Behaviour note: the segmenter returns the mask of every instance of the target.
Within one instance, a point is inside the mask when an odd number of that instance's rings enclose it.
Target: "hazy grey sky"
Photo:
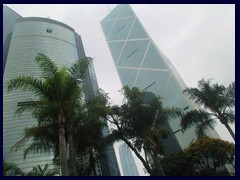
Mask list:
[[[153,40],[173,64],[182,78],[185,82],[187,86],[196,87],[198,81],[202,78],[208,79],[212,78],[221,84],[228,85],[235,80],[235,5],[227,4],[218,5],[216,4],[199,5],[195,4],[190,5],[182,4],[178,5],[164,4],[133,4],[132,7],[148,33]],[[55,5],[47,4],[6,4],[11,8],[24,17],[30,16],[47,17],[60,21],[74,28],[76,32],[82,36],[85,51],[87,56],[95,57],[94,61],[94,65],[99,85],[103,89],[108,92],[113,101],[117,103],[121,103],[121,97],[118,91],[121,87],[120,81],[113,63],[112,58],[99,23],[109,12],[108,6],[111,10],[117,5],[95,4],[72,4]],[[221,137],[225,139],[231,140],[231,137],[222,125],[218,125],[217,129]]]

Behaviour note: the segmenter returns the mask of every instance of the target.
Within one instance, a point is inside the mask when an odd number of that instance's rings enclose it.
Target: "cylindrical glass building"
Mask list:
[[[36,125],[37,121],[32,118],[31,112],[24,113],[20,116],[16,116],[15,113],[18,103],[20,103],[35,97],[27,92],[17,91],[7,92],[7,83],[8,81],[21,75],[26,75],[39,77],[40,73],[38,64],[34,61],[38,53],[43,53],[52,59],[57,65],[62,66],[66,65],[69,66],[75,62],[78,58],[78,57],[75,39],[75,31],[67,25],[54,20],[44,18],[32,17],[22,18],[15,23],[13,31],[4,73],[3,88],[3,153],[5,161],[9,163],[11,162],[17,164],[26,173],[34,167],[32,166],[41,165],[42,168],[47,163],[51,164],[51,159],[54,157],[50,153],[45,155],[40,153],[28,155],[24,161],[23,156],[24,148],[20,150],[10,152],[11,147],[23,137],[24,128]]]

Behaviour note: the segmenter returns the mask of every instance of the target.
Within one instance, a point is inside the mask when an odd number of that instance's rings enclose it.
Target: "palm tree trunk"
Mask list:
[[[121,138],[128,146],[135,154],[137,156],[144,166],[149,174],[151,175],[152,173],[152,171],[150,167],[143,158],[132,145],[127,139],[123,138]]]
[[[74,146],[72,133],[69,133],[68,136],[69,149],[70,163],[70,172],[71,172],[73,176],[77,176],[76,163],[75,149]]]
[[[65,138],[65,130],[62,122],[64,122],[63,117],[59,116],[59,154],[60,164],[62,176],[68,176],[68,172],[67,159],[67,154]]]
[[[94,176],[97,176],[95,165],[95,159],[93,154],[93,150],[91,149],[89,149],[89,153],[90,157],[89,159],[90,163],[90,170],[91,168],[94,174]]]
[[[156,162],[156,166],[159,171],[157,172],[159,172],[159,176],[166,176],[163,168],[161,162],[160,158],[156,155],[155,156]]]
[[[227,129],[231,135],[235,142],[235,135],[228,123],[226,123],[224,124]]]

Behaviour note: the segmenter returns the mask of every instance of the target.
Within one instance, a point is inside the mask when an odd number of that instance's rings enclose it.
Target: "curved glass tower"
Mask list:
[[[23,137],[23,128],[30,127],[36,125],[36,120],[32,118],[31,112],[26,112],[19,116],[14,115],[17,107],[18,103],[26,101],[26,99],[34,99],[33,95],[27,92],[15,91],[8,93],[6,89],[7,85],[6,82],[20,75],[27,75],[39,77],[40,73],[39,68],[35,60],[38,53],[44,53],[57,63],[60,66],[73,64],[78,58],[77,50],[76,47],[74,30],[70,27],[60,22],[49,19],[33,17],[28,18],[22,18],[16,21],[13,31],[4,73],[3,86],[3,153],[5,161],[17,164],[22,170],[26,172],[32,169],[33,166],[39,165],[43,166],[47,163],[51,164],[52,154],[29,154],[25,160],[23,158],[23,150],[14,151],[10,152],[11,147]]]
[[[16,21],[17,20],[22,18],[22,16],[21,16],[8,7],[4,5],[3,8],[3,41],[3,72],[4,72],[6,60],[10,43],[13,29],[14,25]]]
[[[3,82],[3,157],[6,162],[16,164],[25,172],[32,170],[33,166],[40,165],[42,167],[47,163],[52,164],[53,153],[45,154],[40,153],[34,154],[29,154],[25,160],[23,158],[24,149],[10,152],[11,147],[23,137],[23,132],[24,128],[33,126],[37,124],[36,120],[32,118],[31,112],[22,114],[22,116],[15,116],[14,114],[20,102],[23,102],[29,99],[34,99],[34,96],[30,93],[26,93],[19,91],[13,91],[10,93],[7,92],[7,83],[9,80],[21,75],[28,75],[38,77],[40,74],[39,67],[35,61],[35,58],[38,53],[44,53],[54,61],[59,66],[70,66],[79,59],[86,57],[82,41],[81,36],[77,34],[73,28],[61,22],[46,18],[32,17],[23,18],[7,6],[3,6],[4,10],[3,15],[4,19],[3,30],[3,43],[4,57],[6,57],[6,63]],[[112,145],[110,145],[106,148],[104,156],[98,155],[99,159],[96,163],[96,169],[97,175],[114,176],[120,175],[114,150]],[[87,71],[87,76],[83,83],[85,87],[85,99],[89,98],[94,95],[98,88],[97,80],[92,62]],[[105,135],[109,128],[104,128],[101,135]],[[5,66],[5,58],[3,63]]]

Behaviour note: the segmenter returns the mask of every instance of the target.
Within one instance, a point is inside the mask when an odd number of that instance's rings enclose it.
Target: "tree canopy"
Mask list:
[[[229,164],[233,164],[235,156],[235,148],[234,144],[223,140],[206,137],[198,139],[192,144],[183,151],[178,153],[174,154],[168,156],[163,159],[163,166],[165,171],[167,175],[181,176],[185,176],[189,175],[192,176],[205,175],[209,176],[214,175],[212,176],[219,175],[229,175],[229,172],[225,169],[225,165]]]
[[[106,137],[105,141],[108,142],[123,141],[135,154],[143,164],[147,172],[151,175],[165,175],[161,165],[161,160],[158,156],[163,153],[164,147],[161,139],[166,138],[170,134],[163,128],[162,124],[168,121],[172,117],[178,116],[182,113],[179,109],[175,108],[163,108],[159,97],[157,97],[152,93],[148,92],[144,92],[140,90],[136,87],[130,88],[126,86],[121,90],[124,96],[124,98],[122,105],[111,105],[108,101],[109,99],[107,95],[103,93],[98,96],[103,100],[99,107],[102,111],[104,115],[103,117],[107,119],[114,126],[111,131],[110,135]],[[146,154],[143,158],[140,153],[143,151]],[[149,161],[150,156],[154,163],[151,164]]]
[[[201,107],[191,111],[187,113],[182,117],[181,126],[183,131],[196,125],[196,131],[198,136],[202,136],[207,128],[214,128],[217,121],[221,122],[227,129],[235,141],[235,135],[228,123],[235,123],[235,82],[231,83],[228,87],[226,87],[217,83],[212,83],[211,80],[205,80],[203,79],[198,82],[198,88],[188,88],[183,91],[184,93],[188,94],[190,98],[194,100],[195,103]]]
[[[17,149],[23,145],[26,140],[33,137],[33,140],[29,147],[25,150],[24,157],[31,152],[45,152],[54,151],[55,157],[59,155],[60,164],[62,175],[68,175],[67,154],[67,144],[69,144],[70,170],[70,174],[76,175],[76,162],[74,142],[77,138],[77,128],[80,123],[79,121],[83,121],[83,118],[87,118],[87,116],[80,116],[79,114],[85,114],[86,108],[84,104],[83,89],[79,83],[85,76],[86,69],[89,61],[85,59],[78,60],[75,64],[68,68],[66,67],[59,68],[50,58],[43,54],[38,54],[35,60],[39,65],[41,72],[41,77],[38,78],[30,76],[20,76],[13,79],[8,82],[8,90],[11,91],[17,89],[30,92],[34,94],[36,98],[20,103],[16,112],[20,114],[25,111],[31,111],[33,115],[37,120],[37,126],[25,129],[25,137],[14,146]],[[99,121],[95,117],[95,125]],[[90,121],[87,125],[90,126]],[[83,128],[83,122],[81,128]]]

